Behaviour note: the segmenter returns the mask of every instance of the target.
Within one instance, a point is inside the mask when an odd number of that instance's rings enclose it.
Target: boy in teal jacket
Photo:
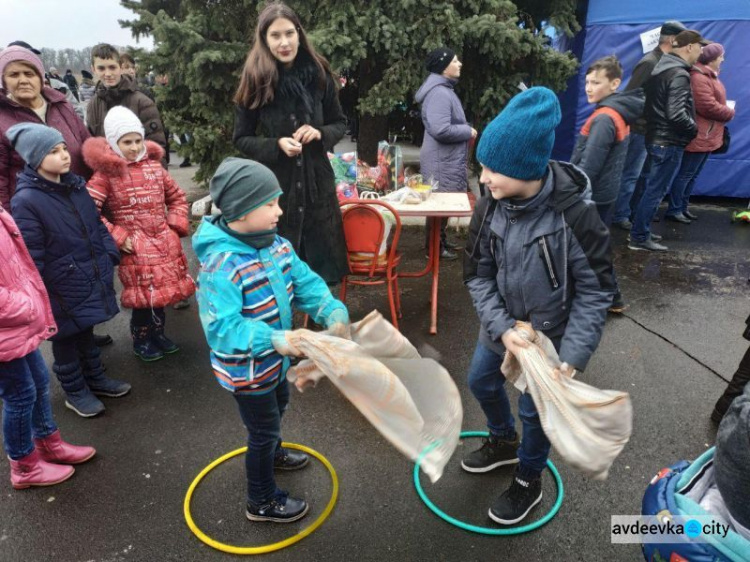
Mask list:
[[[297,256],[290,242],[276,234],[276,227],[282,212],[277,202],[282,193],[275,175],[263,165],[247,159],[227,158],[220,165],[210,183],[210,192],[214,202],[223,212],[219,217],[205,217],[193,239],[193,246],[201,263],[197,296],[202,324],[211,350],[210,355],[214,374],[222,386],[233,393],[249,435],[246,465],[248,485],[247,518],[252,521],[291,522],[304,517],[309,507],[305,501],[291,497],[276,487],[273,469],[294,470],[304,467],[310,459],[304,454],[281,448],[280,422],[289,400],[289,390],[285,376],[292,357],[301,353],[286,341],[286,332],[292,329],[292,307],[298,308],[338,336],[348,331],[349,317],[345,306],[332,296],[325,282]]]

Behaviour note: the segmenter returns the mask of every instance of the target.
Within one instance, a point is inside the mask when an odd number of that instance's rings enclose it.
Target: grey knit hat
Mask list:
[[[282,194],[277,178],[272,171],[262,164],[251,160],[233,157],[229,157],[222,162],[211,179],[209,189],[213,202],[218,206],[227,222],[237,220],[257,208]]]
[[[32,169],[37,170],[44,159],[52,150],[58,144],[66,142],[61,133],[55,129],[41,124],[31,123],[21,123],[13,126],[5,133],[14,149]]]

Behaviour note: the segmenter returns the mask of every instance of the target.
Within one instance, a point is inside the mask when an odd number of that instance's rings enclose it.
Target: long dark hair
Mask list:
[[[266,42],[267,29],[278,19],[282,18],[291,21],[296,29],[299,37],[298,58],[301,50],[306,52],[317,68],[320,88],[325,89],[327,76],[333,74],[329,63],[322,55],[318,54],[310,43],[297,15],[291,8],[282,2],[276,1],[267,5],[260,14],[256,28],[253,45],[246,59],[238,89],[234,97],[234,102],[238,105],[253,109],[267,105],[273,101],[279,78],[279,74],[277,60],[270,51]]]

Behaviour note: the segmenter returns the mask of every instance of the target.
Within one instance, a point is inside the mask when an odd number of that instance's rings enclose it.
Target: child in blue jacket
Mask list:
[[[100,218],[82,177],[70,172],[71,160],[64,138],[59,131],[41,124],[21,123],[10,128],[6,134],[12,146],[27,164],[18,177],[16,191],[11,201],[12,213],[31,256],[45,284],[58,330],[51,338],[54,360],[53,369],[66,395],[65,405],[83,417],[94,417],[106,409],[97,396],[118,397],[128,394],[131,388],[129,383],[105,376],[99,349],[94,340],[93,327],[112,318],[119,312],[113,283],[114,267],[119,261],[119,253],[113,240]]]
[[[550,446],[531,395],[525,392],[519,399],[519,415],[523,424],[523,440],[519,440],[500,368],[506,351],[515,354],[529,345],[514,329],[516,321],[527,321],[550,338],[563,362],[561,369],[566,375],[585,368],[601,337],[607,311],[614,293],[609,233],[590,198],[590,185],[583,171],[568,163],[550,161],[555,129],[560,121],[560,107],[556,95],[547,88],[535,87],[518,94],[483,132],[476,154],[483,171],[480,179],[491,195],[479,199],[472,216],[464,266],[464,278],[480,320],[480,334],[468,374],[468,385],[485,413],[490,434],[480,449],[463,458],[462,467],[470,473],[485,473],[504,465],[518,464],[512,484],[489,509],[489,517],[505,526],[521,522],[542,498],[541,474],[546,465]]]
[[[280,422],[289,400],[289,390],[285,376],[292,357],[301,353],[286,341],[286,332],[292,329],[292,307],[298,308],[336,334],[346,334],[349,322],[348,312],[341,302],[334,298],[323,280],[298,258],[290,242],[276,234],[278,221],[282,213],[277,201],[282,193],[275,175],[263,165],[247,159],[227,158],[220,165],[210,183],[210,193],[214,203],[222,210],[222,216],[205,218],[193,238],[193,246],[201,263],[197,296],[201,320],[209,344],[213,371],[220,384],[234,395],[249,435],[246,462],[248,489],[246,517],[252,521],[292,522],[304,517],[310,507],[304,500],[291,497],[275,486],[274,469],[295,470],[304,467],[309,461],[307,455],[281,448]]]

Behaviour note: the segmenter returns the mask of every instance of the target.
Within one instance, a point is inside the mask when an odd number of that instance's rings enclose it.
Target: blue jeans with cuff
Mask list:
[[[484,411],[490,432],[501,439],[512,439],[515,434],[515,422],[508,396],[504,387],[506,380],[500,369],[504,354],[498,354],[484,346],[481,342],[478,342],[469,368],[468,381],[470,389]],[[523,478],[535,478],[540,476],[545,467],[551,445],[542,427],[538,412],[530,394],[524,393],[519,398],[519,416],[522,422],[523,434],[518,454],[520,462],[519,472]],[[558,351],[562,336],[550,338],[554,346]]]
[[[6,362],[0,362],[0,398],[3,402],[3,430],[5,451],[11,459],[18,460],[32,453],[34,449],[32,438],[44,438],[58,430],[53,417],[49,395],[49,372],[40,351],[38,349],[21,358]]]
[[[281,420],[288,405],[290,393],[285,377],[276,388],[264,394],[234,394],[242,420],[248,431],[247,451],[245,461],[248,486],[248,502],[258,506],[269,501],[280,492],[276,485],[274,475],[274,457],[281,448]]]

